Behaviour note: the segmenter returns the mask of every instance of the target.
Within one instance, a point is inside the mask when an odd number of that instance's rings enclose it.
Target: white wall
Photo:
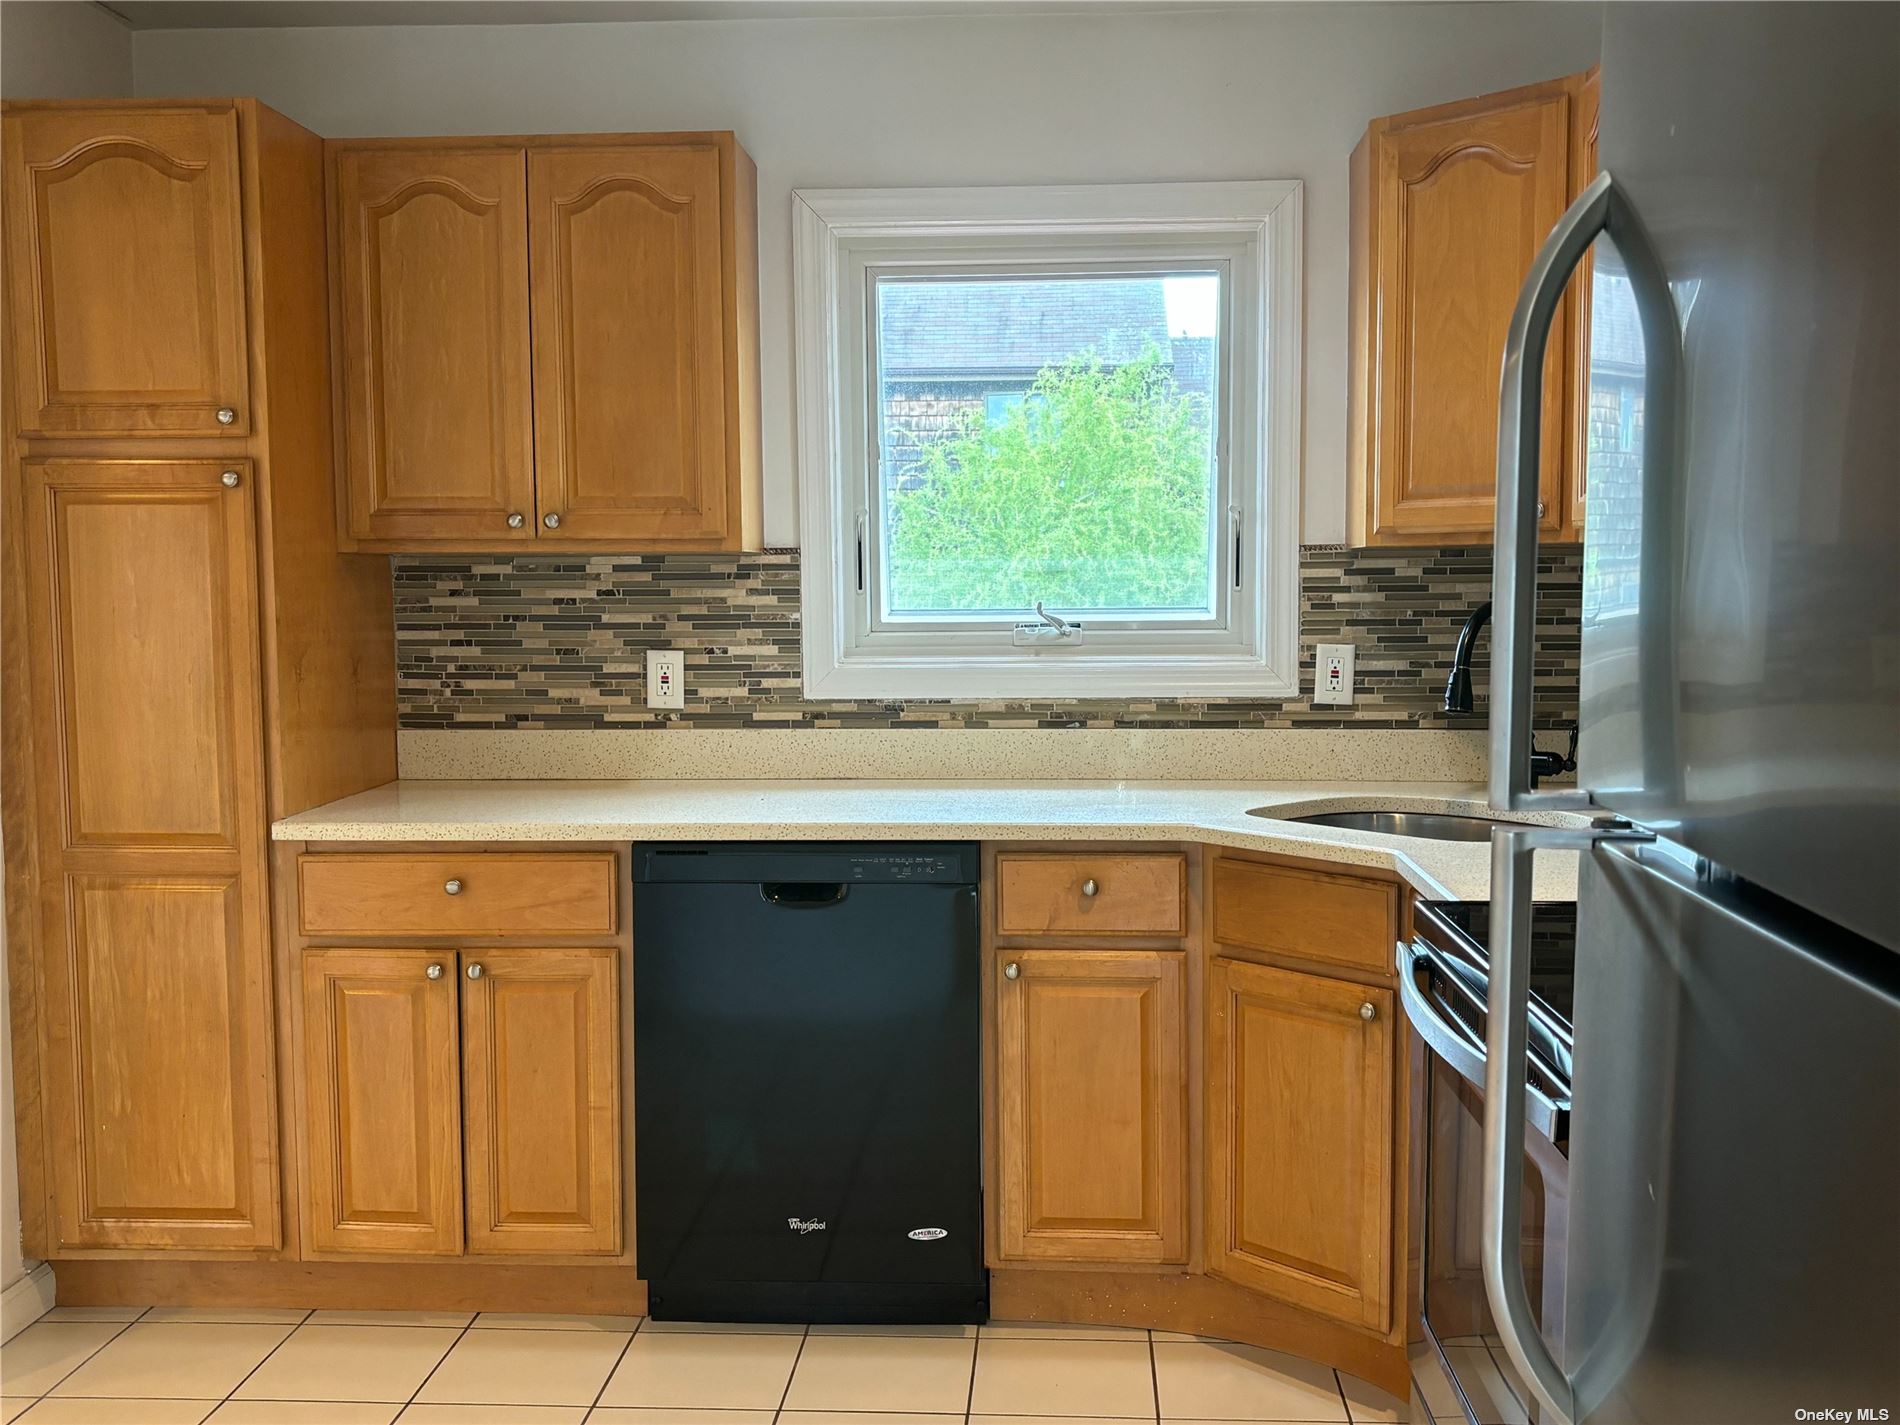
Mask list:
[[[130,33],[124,24],[89,0],[9,0],[0,7],[0,95],[10,98],[126,96],[132,92],[132,53]],[[9,1020],[6,1008],[4,923],[0,923],[0,1075],[5,1078],[0,1090],[0,1290],[13,1287],[35,1263],[22,1257]]]
[[[1335,3],[1169,13],[703,21],[529,26],[145,31],[135,34],[135,91],[142,95],[254,94],[326,136],[734,128],[760,167],[767,542],[796,543],[790,317],[789,194],[792,188],[1298,177],[1307,183],[1306,541],[1339,542],[1345,533],[1348,155],[1372,116],[1585,69],[1597,58],[1600,6],[1580,3],[1438,4]]]
[[[91,0],[6,0],[0,7],[0,95],[9,98],[113,97],[132,94],[132,37],[127,25]]]

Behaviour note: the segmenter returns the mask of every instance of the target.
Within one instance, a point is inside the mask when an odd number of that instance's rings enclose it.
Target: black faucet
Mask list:
[[[1459,633],[1442,702],[1444,712],[1469,714],[1475,710],[1470,664],[1478,636],[1490,619],[1493,604],[1488,600],[1474,608]],[[1530,785],[1535,788],[1539,780],[1575,770],[1579,728],[1574,723],[1570,726],[1568,750],[1562,754],[1537,749],[1533,732],[1530,756]]]
[[[1474,709],[1470,664],[1478,635],[1490,619],[1493,604],[1488,600],[1477,606],[1468,617],[1457,638],[1451,671],[1446,685],[1442,707],[1446,713],[1472,713]]]

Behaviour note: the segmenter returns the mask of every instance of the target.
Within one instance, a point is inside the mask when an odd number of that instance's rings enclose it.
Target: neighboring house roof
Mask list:
[[[1059,279],[1043,281],[887,281],[879,287],[879,355],[886,377],[1010,374],[1032,374],[1083,349],[1094,348],[1106,362],[1117,363],[1133,359],[1152,341],[1167,357],[1170,346],[1162,281]]]

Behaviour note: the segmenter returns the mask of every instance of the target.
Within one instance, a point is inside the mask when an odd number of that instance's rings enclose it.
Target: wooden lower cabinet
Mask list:
[[[479,1253],[613,1254],[621,1248],[617,949],[505,949],[465,953],[462,986],[463,1054],[468,1250]]]
[[[1393,1296],[1394,1008],[1392,991],[1328,977],[1277,969],[1216,954],[1209,960],[1207,1045],[1208,1271],[1303,1309],[1380,1334],[1390,1328]]]
[[[302,963],[307,1245],[315,1253],[612,1255],[620,1250],[621,1182],[617,949],[494,948],[485,950],[317,948],[304,951]]]
[[[1079,1261],[1157,1264],[1187,1261],[1187,1092],[1185,952],[1165,950],[998,949],[996,953],[997,1262]]]
[[[303,953],[302,978],[307,1221],[306,1247],[318,1252],[456,1254],[462,1250],[463,1218],[456,956],[451,952],[416,949],[316,949]]]

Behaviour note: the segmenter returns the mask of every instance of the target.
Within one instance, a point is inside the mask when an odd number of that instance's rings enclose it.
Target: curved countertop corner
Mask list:
[[[1248,815],[1251,808],[1270,807],[1283,816],[1350,810],[1397,810],[1489,815],[1483,787],[1440,783],[1292,782],[1129,782],[833,781],[401,780],[276,821],[271,836],[279,841],[486,842],[765,840],[1193,841],[1395,872],[1427,899],[1488,900],[1490,844],[1431,840],[1292,823]],[[1577,852],[1549,852],[1536,858],[1533,894],[1538,901],[1575,900]],[[1582,825],[1586,818],[1550,812],[1511,818],[1525,824]]]

